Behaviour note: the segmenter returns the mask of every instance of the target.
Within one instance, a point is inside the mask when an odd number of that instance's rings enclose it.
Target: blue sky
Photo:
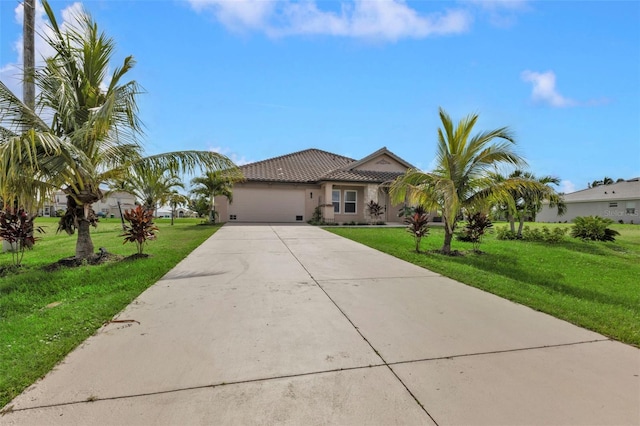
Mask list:
[[[148,154],[185,149],[218,151],[243,164],[309,148],[317,148],[359,159],[384,146],[421,169],[430,169],[435,153],[439,106],[457,120],[470,113],[480,114],[477,131],[509,126],[516,135],[518,152],[527,159],[532,173],[557,176],[563,181],[560,191],[585,189],[587,183],[605,176],[624,179],[640,176],[640,1],[415,1],[381,0],[305,1],[282,0],[98,1],[50,1],[61,23],[81,4],[117,43],[117,60],[133,54],[138,63],[130,75],[147,90],[139,99],[141,116],[146,126],[144,141]],[[0,78],[11,87],[19,90],[21,8],[19,0],[0,1]]]

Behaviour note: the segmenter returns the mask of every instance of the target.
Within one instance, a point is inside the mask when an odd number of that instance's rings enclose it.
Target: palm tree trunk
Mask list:
[[[449,229],[445,224],[445,233],[444,242],[441,251],[445,254],[450,254],[451,252],[451,243],[453,235],[453,231],[452,233]]]
[[[515,220],[513,214],[509,214],[508,217],[509,222],[510,226],[510,231],[513,233],[515,233]]]
[[[524,213],[520,216],[519,221],[519,225],[517,235],[518,238],[522,238],[522,232],[525,220]]]
[[[35,105],[35,85],[34,80],[35,58],[35,0],[25,0],[23,4],[23,67],[24,73],[23,80],[23,101],[29,108],[34,109]]]
[[[91,225],[88,219],[82,218],[78,218],[78,229],[77,227],[78,234],[76,246],[76,259],[85,259],[89,257],[93,254],[94,250],[94,246],[92,242],[90,232],[90,227]]]

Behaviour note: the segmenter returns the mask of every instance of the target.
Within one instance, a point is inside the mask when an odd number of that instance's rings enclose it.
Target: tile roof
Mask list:
[[[348,165],[356,161],[353,159],[316,149],[308,149],[302,151],[241,166],[240,168],[248,181],[292,182],[301,183],[316,182],[322,176],[330,172]]]
[[[317,149],[308,149],[290,154],[240,166],[247,181],[295,183],[315,183],[321,181],[339,181],[358,182],[381,183],[394,179],[403,173],[397,172],[362,170],[352,169],[363,162],[363,160],[357,161],[353,159]],[[384,152],[397,158],[384,148],[373,154],[378,154]],[[397,157],[401,163],[409,164]]]
[[[370,170],[336,170],[325,175],[319,180],[336,181],[366,182],[379,183],[389,181],[403,174],[402,172],[368,171]]]

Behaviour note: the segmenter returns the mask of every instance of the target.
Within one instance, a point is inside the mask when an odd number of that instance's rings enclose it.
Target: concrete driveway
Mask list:
[[[393,425],[533,425],[640,424],[640,350],[459,283],[313,226],[257,225],[226,225],[126,308],[117,318],[136,322],[108,324],[68,356],[57,368],[10,403],[13,411],[0,417],[0,424],[157,425],[233,424],[238,425]]]

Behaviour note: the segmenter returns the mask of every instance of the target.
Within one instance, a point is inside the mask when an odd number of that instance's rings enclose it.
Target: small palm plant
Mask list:
[[[425,209],[421,206],[416,206],[409,214],[405,214],[404,222],[408,225],[406,230],[414,236],[415,246],[415,251],[420,254],[420,247],[421,239],[427,235],[429,231],[428,224],[428,215]]]
[[[145,243],[156,238],[155,231],[159,231],[158,230],[153,221],[153,210],[147,209],[140,205],[135,208],[130,210],[125,210],[123,216],[129,223],[129,225],[125,225],[125,232],[119,236],[125,237],[123,244],[129,242],[136,243],[138,256],[142,254]]]
[[[571,236],[575,238],[579,238],[585,241],[602,241],[611,242],[615,241],[615,236],[619,235],[618,231],[608,228],[608,226],[614,222],[611,219],[599,217],[600,216],[588,216],[586,217],[577,217],[573,219],[574,225],[571,230]]]

